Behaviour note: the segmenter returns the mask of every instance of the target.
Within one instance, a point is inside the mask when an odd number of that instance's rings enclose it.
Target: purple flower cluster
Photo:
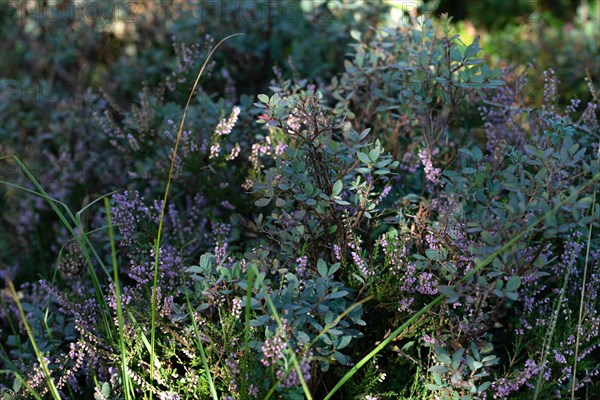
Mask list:
[[[440,173],[441,175],[441,169],[433,167],[432,159],[432,155],[427,149],[423,149],[419,151],[418,155],[421,162],[424,167],[425,176],[427,181],[434,185],[439,183]]]
[[[429,295],[436,295],[438,292],[438,284],[435,276],[431,273],[427,272],[424,272],[419,275],[419,283],[416,288],[416,291],[422,294]]]
[[[277,365],[277,360],[283,360],[285,356],[283,351],[288,348],[287,335],[287,321],[282,318],[282,326],[278,327],[274,335],[267,338],[261,348],[263,355],[261,362],[265,367]]]
[[[279,140],[276,145],[273,142],[271,136],[266,136],[263,142],[254,143],[251,148],[251,152],[248,159],[252,164],[254,170],[259,172],[262,166],[261,157],[270,156],[275,158],[283,154],[287,145]]]
[[[297,278],[301,281],[304,281],[309,278],[309,271],[307,267],[308,261],[308,257],[306,256],[301,256],[303,257],[298,257],[296,260],[297,265],[295,270],[295,274]]]
[[[363,251],[361,247],[362,240],[358,237],[355,242],[351,242],[347,245],[351,250],[351,256],[354,263],[358,268],[363,277],[369,277],[374,275],[374,271],[370,269],[367,263],[361,255]]]
[[[229,135],[237,122],[241,109],[237,106],[232,108],[233,109],[231,114],[228,119],[222,119],[217,126],[215,130],[215,135],[222,136]]]
[[[284,358],[283,352],[287,347],[287,341],[285,336],[278,334],[270,338],[267,338],[261,348],[263,355],[261,362],[264,366],[269,367],[267,366],[275,365],[277,361]]]
[[[336,244],[334,244],[333,247],[334,254],[336,261],[342,261],[342,257],[341,250],[340,246],[339,246]]]
[[[179,252],[173,246],[165,245],[160,248],[158,260],[158,277],[159,285],[171,292],[181,285],[181,279],[182,261]],[[152,280],[154,275],[155,255],[154,247],[149,252],[149,257],[144,257],[140,260],[130,260],[130,268],[128,276],[136,282],[138,288],[146,288]]]
[[[532,390],[535,386],[535,380],[541,368],[541,366],[531,359],[527,359],[525,362],[524,369],[518,372],[513,379],[501,378],[492,383],[493,397],[495,399],[510,399],[511,393],[519,391],[524,385]]]
[[[113,195],[113,200],[115,201],[115,205],[112,210],[113,219],[113,223],[117,228],[122,237],[121,243],[125,246],[131,246],[133,242],[134,234],[140,221],[149,220],[157,224],[160,216],[160,210],[159,203],[155,203],[155,207],[147,207],[137,190],[132,192],[126,191],[122,194],[117,193]]]
[[[280,387],[284,388],[299,387],[301,383],[295,368],[291,367],[291,370],[285,378],[281,381]],[[312,355],[309,354],[308,356],[303,358],[299,363],[299,365],[304,381],[306,382],[310,381],[311,377],[311,364],[310,362]],[[285,371],[281,369],[276,372],[276,377],[280,378],[285,375]]]
[[[552,112],[552,113],[556,111],[556,105],[558,97],[558,83],[559,83],[554,70],[551,68],[543,72],[544,80],[544,100],[542,110],[548,112]]]

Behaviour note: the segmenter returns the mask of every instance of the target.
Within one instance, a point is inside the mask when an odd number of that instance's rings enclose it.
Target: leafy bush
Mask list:
[[[60,102],[53,112],[23,98],[0,105],[10,124],[3,131],[3,153],[24,152],[24,158],[2,157],[2,247],[29,251],[0,253],[6,287],[0,293],[0,388],[3,398],[176,399],[209,398],[387,398],[426,399],[545,398],[598,392],[598,234],[600,215],[596,203],[600,166],[597,88],[590,76],[588,101],[561,102],[563,90],[553,68],[540,73],[536,66],[495,69],[487,65],[478,38],[467,44],[454,34],[450,17],[435,20],[380,18],[386,7],[332,2],[276,4],[258,1],[248,6],[236,2],[191,4],[176,2],[172,9],[152,2],[140,2],[148,19],[135,32],[112,25],[83,28],[73,21],[61,28],[42,20],[33,31],[21,26],[5,29],[12,37],[50,49],[54,38],[32,34],[38,29],[65,35],[84,30],[91,46],[114,34],[116,58],[97,59],[85,80],[115,74],[102,98],[79,102]],[[197,41],[192,33],[209,31],[224,18],[249,35],[231,38],[214,54],[213,35]],[[536,72],[545,81],[538,109],[522,93]],[[315,19],[335,18],[326,28],[328,42],[312,47]],[[12,5],[2,10],[2,18],[32,18],[27,9]],[[241,7],[253,16],[268,15],[267,25],[237,20]],[[151,18],[177,36],[173,49],[166,29],[150,39],[143,34],[154,31]],[[68,72],[89,64],[64,56],[54,66],[68,65]],[[342,70],[339,60],[349,36],[354,40]],[[286,5],[301,11],[296,21],[285,20]],[[268,68],[288,55],[295,55],[287,67]],[[31,144],[30,152],[17,140],[20,129]],[[1,75],[6,79],[27,84],[28,76]],[[251,45],[264,36],[273,38],[262,47]],[[44,73],[31,71],[32,82],[39,82]],[[60,12],[53,4],[41,10]],[[382,24],[370,32],[364,26]],[[64,7],[86,7],[84,2]]]

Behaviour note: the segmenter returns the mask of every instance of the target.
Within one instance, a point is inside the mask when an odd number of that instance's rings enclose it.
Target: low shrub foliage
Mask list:
[[[599,209],[596,203],[600,177],[598,88],[588,73],[586,100],[563,103],[563,86],[550,66],[531,65],[494,68],[487,63],[478,37],[465,43],[454,31],[451,17],[375,21],[382,9],[347,5],[334,12],[324,1],[320,8],[301,12],[302,30],[310,33],[311,18],[335,18],[327,46],[350,44],[345,58],[336,54],[316,67],[314,58],[326,54],[291,36],[290,20],[268,20],[286,35],[293,57],[268,78],[233,56],[246,52],[256,65],[270,66],[264,55],[283,57],[283,42],[263,53],[251,39],[269,33],[273,26],[250,29],[247,36],[229,37],[218,50],[211,35],[198,42],[175,39],[174,55],[163,49],[152,57],[152,46],[137,37],[120,37],[115,47],[139,40],[140,55],[104,61],[115,79],[107,85],[140,81],[130,61],[137,61],[147,81],[115,98],[108,89],[92,102],[59,102],[48,123],[48,136],[39,135],[27,153],[8,124],[0,133],[7,138],[2,147],[2,249],[25,249],[0,254],[6,288],[0,292],[0,389],[2,398],[184,399],[351,398],[362,399],[501,399],[592,398],[599,395]],[[22,101],[0,106],[27,118],[46,118],[45,111]],[[533,75],[545,82],[536,107],[523,93]],[[144,3],[159,21],[172,20],[161,7]],[[184,37],[189,21],[182,17],[171,27]],[[31,119],[20,124],[15,116],[9,124],[32,130]],[[256,1],[277,15],[285,10]],[[66,79],[78,65],[70,64],[61,79]],[[90,32],[89,46],[102,39]]]

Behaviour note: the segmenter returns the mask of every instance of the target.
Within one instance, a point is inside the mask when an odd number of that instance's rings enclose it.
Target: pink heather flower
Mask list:
[[[401,299],[399,303],[398,312],[402,312],[411,311],[411,306],[414,301],[414,298],[410,297],[411,298],[405,298]]]
[[[543,72],[544,80],[544,102],[541,108],[545,111],[550,111],[550,112],[555,110],[555,105],[557,101],[557,95],[558,81],[556,77],[555,72],[551,67],[550,69]]]
[[[334,244],[333,248],[335,257],[337,261],[341,261],[342,259],[341,252],[341,248],[336,244]]]
[[[308,261],[308,257],[304,256],[297,258],[296,261],[299,264],[296,268],[296,276],[301,280],[306,280],[309,276],[307,268]]]
[[[267,367],[274,364],[278,360],[283,358],[283,352],[287,346],[287,343],[282,336],[278,335],[266,339],[264,345],[261,347],[264,357],[261,361],[262,364]]]
[[[417,287],[417,291],[423,294],[434,295],[438,293],[437,283],[433,274],[431,273],[422,273],[419,277],[419,284]]]
[[[292,133],[295,131],[297,132],[301,127],[301,122],[302,122],[300,118],[292,114],[290,114],[287,119],[286,123],[290,129],[288,132]]]
[[[230,161],[233,160],[238,157],[238,156],[240,152],[240,148],[239,144],[236,143],[236,144],[232,149],[229,155],[226,156],[226,160]]]
[[[553,350],[555,361],[562,364],[566,364],[567,362],[567,361],[564,355],[560,353],[556,350]]]
[[[246,179],[244,183],[241,185],[243,189],[247,190],[248,191],[252,189],[253,187],[253,181],[250,179]]]
[[[429,344],[433,344],[435,345],[437,343],[436,339],[433,338],[426,334],[422,337],[424,343]]]
[[[225,260],[227,252],[228,246],[227,242],[225,242],[221,243],[217,242],[214,248],[214,253],[217,265],[222,265]]]
[[[279,142],[275,148],[275,154],[278,155],[282,155],[287,147],[288,146],[281,142]]]
[[[438,168],[434,168],[431,160],[431,156],[426,148],[419,151],[418,155],[424,167],[425,174],[426,180],[434,184],[439,183],[439,176],[442,171]]]
[[[302,384],[300,380],[295,369],[292,369],[286,377],[282,381],[280,385],[283,388],[298,387]],[[304,381],[309,381],[311,378],[311,367],[310,362],[311,354],[307,357],[303,358],[300,362],[300,368]],[[285,370],[279,369],[276,373],[277,378],[281,378],[285,374]]]
[[[379,205],[383,199],[387,197],[389,194],[392,188],[390,185],[386,185],[380,195],[375,199],[374,203],[377,205]]]
[[[224,200],[220,203],[221,207],[231,210],[235,210],[235,206],[232,204],[227,200]]]
[[[359,268],[363,276],[368,277],[366,276],[370,276],[374,274],[374,272],[369,270],[367,265],[357,252],[352,251],[351,254],[353,259],[355,263]]]
[[[238,106],[234,106],[231,114],[228,119],[222,119],[217,126],[215,130],[215,134],[219,136],[224,136],[230,134],[238,119],[240,113],[240,109]]]
[[[242,300],[238,298],[234,298],[232,302],[233,303],[232,308],[232,315],[236,317],[238,317],[241,315],[242,307]]]
[[[216,143],[216,144],[211,145],[210,150],[209,159],[212,159],[218,157],[220,153],[221,149],[221,148],[220,144]]]

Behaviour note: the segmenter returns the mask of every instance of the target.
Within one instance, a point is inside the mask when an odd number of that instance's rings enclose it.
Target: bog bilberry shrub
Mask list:
[[[209,64],[208,75],[228,96],[203,81],[189,110],[174,163],[173,185],[164,215],[162,241],[156,246],[164,186],[179,128],[177,121],[195,72],[214,42],[210,36],[198,42],[173,39],[176,61],[161,76],[147,64],[148,80],[128,108],[109,95],[95,103],[98,138],[86,145],[63,138],[44,155],[52,163],[43,180],[51,197],[81,209],[88,176],[100,185],[93,191],[119,189],[109,197],[116,249],[106,237],[106,213],[87,206],[75,234],[89,239],[98,257],[88,262],[89,247],[67,237],[68,229],[52,227],[61,242],[52,249],[61,255],[51,266],[56,272],[37,283],[20,285],[19,297],[42,358],[36,359],[13,298],[0,290],[0,360],[23,377],[25,385],[11,376],[0,378],[2,395],[30,396],[27,387],[49,398],[42,360],[64,399],[86,396],[102,399],[151,396],[162,399],[209,398],[302,398],[309,390],[316,399],[326,397],[338,378],[402,324],[441,295],[445,297],[400,334],[341,388],[345,398],[434,398],[463,399],[546,398],[589,389],[598,376],[598,240],[596,236],[600,214],[595,206],[599,172],[597,91],[590,79],[590,100],[560,104],[562,89],[555,70],[539,73],[545,84],[538,109],[531,108],[523,94],[536,65],[492,70],[482,56],[478,38],[468,45],[451,33],[450,19],[444,16],[438,25],[431,19],[403,19],[366,33],[351,32],[355,41],[343,71],[329,82],[302,80],[305,69],[275,70],[270,89],[245,96],[237,77],[257,65],[239,60],[258,59],[265,53],[239,49],[233,42],[227,54],[236,59],[219,70],[219,62]],[[23,211],[2,231],[16,234],[0,241],[23,243],[47,217],[48,205],[38,199],[8,204],[11,210]],[[118,173],[113,182],[94,168],[68,182],[59,180],[61,169],[70,164],[88,166],[93,158],[99,167],[116,164]],[[133,74],[122,58],[114,68],[129,80]],[[282,11],[281,6],[259,1],[256,10]],[[154,325],[147,309],[155,292],[157,305]],[[114,153],[109,157],[94,156],[98,144]],[[155,330],[154,359],[149,356],[150,330]],[[158,17],[164,6],[145,3]],[[93,271],[107,272],[91,285]],[[270,36],[269,24],[253,28]],[[270,22],[285,28],[286,22],[276,18]],[[32,189],[22,176],[15,182]],[[182,10],[193,10],[195,5],[181,4]],[[155,266],[158,286],[153,288]]]

